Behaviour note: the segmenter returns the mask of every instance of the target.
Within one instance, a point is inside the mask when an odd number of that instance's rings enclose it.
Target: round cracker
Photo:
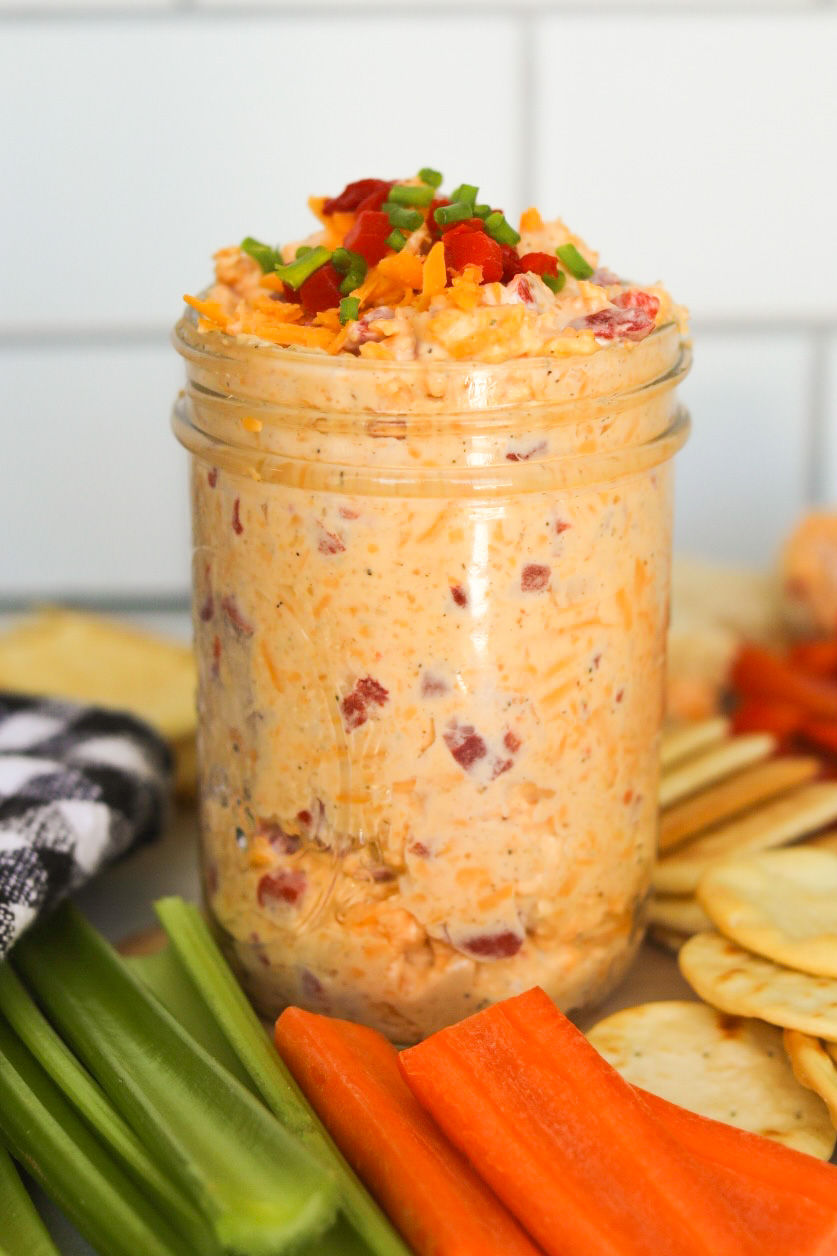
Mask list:
[[[727,1016],[702,1003],[682,1001],[653,1002],[622,1010],[601,1021],[587,1034],[590,1042],[627,1081],[692,1111],[769,1138],[800,1151],[827,1159],[831,1154],[836,1137],[823,1103],[796,1079],[783,1047],[781,1031],[760,1021]]]
[[[718,931],[749,950],[804,973],[837,978],[837,855],[825,849],[799,847],[763,852],[744,858],[726,860],[710,868],[702,878],[697,893],[698,901]]]
[[[837,1042],[837,980],[800,973],[753,954],[715,932],[704,932],[689,938],[679,952],[678,961],[682,975],[700,997],[718,1009],[731,1015],[752,1016],[784,1028],[789,1028]]]
[[[785,1030],[783,1034],[784,1046],[796,1078],[800,1083],[821,1097],[828,1109],[833,1126],[837,1130],[837,1066],[832,1056],[818,1039],[794,1030]]]

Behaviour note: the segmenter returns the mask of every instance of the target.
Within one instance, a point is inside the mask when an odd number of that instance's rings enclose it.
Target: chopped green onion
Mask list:
[[[588,279],[593,275],[594,269],[584,258],[573,244],[567,243],[556,248],[556,254],[559,259],[573,276],[578,279]]]
[[[417,210],[391,202],[385,202],[382,206],[382,210],[388,214],[389,220],[393,227],[403,228],[410,231],[415,230],[423,224],[424,219],[421,213]]]
[[[197,907],[173,896],[158,901],[154,907],[171,944],[211,1013],[266,1103],[278,1119],[298,1136],[310,1153],[332,1172],[340,1191],[342,1210],[374,1256],[408,1256],[408,1249],[345,1162],[271,1042],[223,956]]]
[[[34,930],[24,936],[15,949],[16,960],[51,1020],[67,1039],[164,1171],[186,1192],[210,1222],[222,1247],[253,1256],[275,1256],[323,1233],[335,1219],[336,1185],[312,1156],[256,1099],[199,1047],[74,908],[66,904]],[[146,1256],[150,1251],[138,1243],[133,1250]]]
[[[434,196],[434,187],[427,185],[408,185],[394,184],[388,194],[388,200],[397,204],[424,207],[429,206]]]
[[[472,216],[482,219],[485,219],[492,213],[491,206],[487,204],[477,203],[472,206]]]
[[[345,297],[361,285],[367,274],[368,266],[364,257],[360,254],[341,247],[335,250],[332,256],[332,263],[338,271],[345,276],[338,288]]]
[[[507,221],[501,211],[493,211],[485,220],[485,229],[488,234],[499,243],[513,246],[520,242],[521,236]]]
[[[295,259],[302,257],[311,252],[313,246],[305,245],[300,245],[295,251]]]
[[[425,167],[418,171],[418,177],[426,184],[436,189],[440,187],[443,181],[443,175],[439,172],[429,167]]]
[[[66,1098],[99,1137],[105,1148],[114,1154],[142,1189],[184,1238],[188,1238],[196,1252],[217,1253],[218,1248],[201,1216],[160,1170],[136,1136],[39,1010],[9,963],[0,965],[0,1012],[24,1045]]]
[[[340,323],[344,324],[350,321],[357,320],[359,316],[360,304],[359,298],[347,296],[341,299],[338,309]]]
[[[434,211],[434,220],[439,225],[446,225],[457,222],[463,221],[472,217],[471,206],[464,202],[459,202],[448,205],[440,206]]]
[[[385,241],[388,246],[397,252],[401,251],[407,242],[407,238],[402,231],[396,228],[388,236]]]
[[[555,276],[548,274],[541,275],[543,282],[556,294],[562,290],[566,282],[566,273],[561,271]]]
[[[281,263],[281,254],[270,246],[250,237],[246,237],[241,241],[240,248],[258,263],[263,273],[268,273]]]
[[[3,1222],[3,1233],[0,1237],[0,1253],[6,1256],[60,1256],[31,1200],[8,1153],[0,1144],[0,1216]]]
[[[97,1250],[115,1256],[189,1256],[195,1249],[175,1234],[125,1173],[115,1163],[10,1028],[0,1016],[0,1139]]]
[[[453,203],[462,202],[467,203],[470,207],[474,205],[479,188],[474,185],[469,185],[463,183],[451,192],[450,198]]]
[[[299,288],[313,273],[327,263],[331,258],[331,251],[319,245],[292,262],[282,265],[277,263],[275,270],[282,280],[295,290]]]

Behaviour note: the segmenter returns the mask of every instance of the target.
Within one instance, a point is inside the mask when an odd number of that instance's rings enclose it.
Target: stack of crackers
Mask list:
[[[823,765],[815,756],[793,755],[776,756],[773,736],[759,733],[730,737],[728,722],[720,716],[667,733],[661,744],[660,821],[660,857],[653,875],[654,895],[649,914],[652,938],[676,952],[689,936],[712,926],[697,893],[702,877],[720,860],[797,843],[806,846],[837,849],[837,781],[819,779]]]
[[[175,785],[180,796],[192,796],[195,788],[196,674],[191,646],[163,638],[102,617],[71,610],[49,608],[25,620],[0,637],[0,689],[105,706],[130,712],[155,728],[171,746],[175,762]]]

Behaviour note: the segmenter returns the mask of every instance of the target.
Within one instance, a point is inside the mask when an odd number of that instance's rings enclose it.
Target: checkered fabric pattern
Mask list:
[[[37,916],[131,846],[155,839],[163,825],[168,805],[172,764],[168,748],[150,728],[123,712],[0,692],[0,960]]]

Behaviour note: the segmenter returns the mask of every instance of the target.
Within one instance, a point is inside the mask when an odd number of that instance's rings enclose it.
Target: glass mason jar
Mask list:
[[[399,362],[307,353],[198,331],[190,314],[175,329],[175,344],[187,363],[187,386],[174,411],[174,431],[192,455],[194,625],[199,673],[199,794],[205,896],[227,952],[259,1010],[271,1018],[289,1003],[365,1023],[406,1044],[537,982],[566,1010],[600,1000],[624,972],[641,940],[657,829],[658,736],[661,719],[671,540],[672,456],[686,438],[689,419],[674,397],[690,356],[673,324],[637,344],[613,345],[587,356],[502,362]]]

